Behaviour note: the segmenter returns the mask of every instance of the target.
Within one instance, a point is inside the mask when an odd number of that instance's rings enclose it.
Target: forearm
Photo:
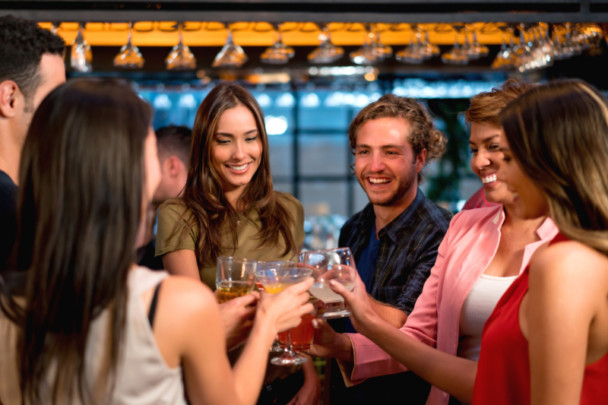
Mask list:
[[[466,403],[470,403],[472,399],[473,388],[477,369],[477,363],[472,361],[447,354],[416,340],[385,322],[379,319],[362,333],[373,341],[381,348],[394,358],[416,374],[433,385]]]
[[[265,374],[268,358],[269,349],[276,334],[270,326],[265,322],[261,322],[258,320],[253,327],[245,348],[241,356],[233,368],[234,381],[237,394],[244,405],[251,405],[255,404],[260,392]]]
[[[371,301],[374,310],[384,321],[393,326],[397,328],[401,328],[405,323],[407,319],[407,315],[403,311],[399,309],[383,303],[376,300],[372,298]]]

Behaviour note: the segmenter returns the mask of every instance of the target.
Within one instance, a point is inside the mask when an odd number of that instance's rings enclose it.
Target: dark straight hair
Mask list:
[[[2,298],[2,311],[20,327],[18,342],[18,360],[22,401],[29,404],[51,403],[66,404],[77,398],[83,403],[97,403],[110,397],[124,333],[127,303],[127,275],[134,261],[134,249],[141,215],[144,181],[144,144],[151,120],[151,110],[128,85],[112,80],[76,80],[60,86],[48,95],[35,113],[24,146],[19,175],[20,183],[18,202],[19,231],[16,249],[16,272],[28,274],[23,300],[17,304],[15,292],[5,291]],[[85,354],[92,323],[106,308],[109,312],[107,364],[93,382],[87,379]],[[50,391],[45,390],[50,377]]]

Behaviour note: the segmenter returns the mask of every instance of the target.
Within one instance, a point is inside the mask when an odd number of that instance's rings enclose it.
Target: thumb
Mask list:
[[[336,293],[340,295],[349,303],[354,300],[355,300],[355,298],[354,294],[347,290],[343,285],[338,282],[334,280],[333,280],[329,282],[330,288]]]
[[[234,299],[236,305],[241,306],[246,306],[251,305],[256,303],[258,299],[258,295],[256,294],[247,294],[247,295],[240,297]]]

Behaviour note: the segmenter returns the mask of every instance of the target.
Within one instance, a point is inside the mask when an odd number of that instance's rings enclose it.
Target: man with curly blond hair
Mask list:
[[[355,158],[354,173],[371,202],[364,209],[349,219],[340,232],[339,247],[350,247],[354,255],[358,272],[374,302],[375,310],[383,319],[400,329],[412,309],[435,262],[440,244],[448,228],[452,213],[438,206],[426,198],[418,186],[423,181],[422,170],[427,163],[442,156],[446,149],[447,137],[435,127],[425,106],[412,99],[388,94],[361,110],[349,127],[350,146]],[[334,362],[331,392],[331,404],[404,403],[404,397],[408,404],[425,404],[430,387],[427,383],[412,373],[408,372],[370,379],[345,390]],[[319,345],[313,348],[313,354],[325,357],[333,357],[348,361],[353,354],[351,341],[347,334],[338,334],[323,322],[318,322],[315,340]],[[348,320],[343,323],[331,322],[336,331],[355,332]],[[350,386],[350,373],[341,361],[341,368]]]

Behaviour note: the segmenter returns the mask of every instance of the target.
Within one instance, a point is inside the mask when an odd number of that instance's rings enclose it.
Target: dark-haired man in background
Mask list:
[[[63,39],[40,27],[34,22],[10,16],[0,17],[0,271],[5,268],[16,237],[16,199],[20,159],[22,149],[33,114],[47,94],[66,80],[63,54],[65,45]]]
[[[155,258],[155,233],[156,213],[159,206],[168,199],[180,196],[186,184],[190,155],[192,130],[184,126],[168,126],[156,130],[158,155],[161,169],[161,181],[154,195],[148,215],[149,220],[147,230],[149,232],[147,238],[148,244],[138,249],[138,261],[140,265],[153,269],[164,269],[161,257]]]

